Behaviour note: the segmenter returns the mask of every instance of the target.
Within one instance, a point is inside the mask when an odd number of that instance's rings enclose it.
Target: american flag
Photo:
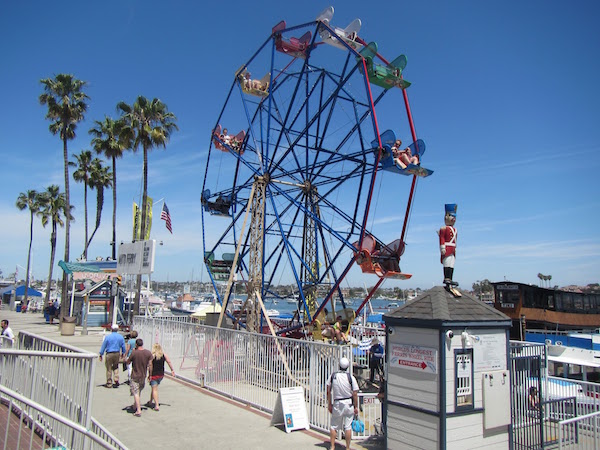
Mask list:
[[[165,202],[163,205],[160,218],[165,221],[165,225],[171,234],[173,233],[172,230],[171,219],[170,215],[169,210]]]

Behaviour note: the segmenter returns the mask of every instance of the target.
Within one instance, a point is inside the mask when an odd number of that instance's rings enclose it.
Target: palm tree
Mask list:
[[[34,190],[29,190],[25,193],[20,193],[17,200],[16,205],[19,210],[29,209],[30,215],[30,235],[28,252],[25,285],[23,305],[27,307],[28,295],[28,291],[30,279],[30,264],[31,252],[33,237],[33,221],[34,215],[40,210],[40,195]]]
[[[71,205],[70,198],[68,162],[68,150],[67,141],[75,138],[75,132],[77,123],[83,120],[87,107],[86,101],[90,98],[82,91],[87,83],[76,78],[70,74],[59,74],[54,77],[40,80],[44,87],[44,93],[39,96],[40,105],[47,105],[48,109],[46,118],[51,121],[49,129],[52,134],[59,134],[63,144],[64,175],[66,200],[65,247],[64,261],[68,262],[70,257],[69,253],[70,245],[70,222],[72,216],[70,212]],[[66,304],[68,289],[68,274],[64,273],[62,281],[62,293],[61,300],[62,304]],[[61,320],[64,315],[64,308],[61,308]]]
[[[67,213],[66,202],[66,197],[65,193],[60,193],[58,185],[52,185],[46,188],[46,191],[40,194],[40,201],[41,209],[38,215],[41,216],[42,224],[45,228],[48,223],[52,224],[50,237],[51,249],[51,256],[50,260],[48,280],[45,298],[45,303],[47,305],[50,299],[50,290],[52,281],[53,267],[55,258],[57,229],[58,226],[63,227],[64,225],[63,217]],[[75,207],[71,206],[70,211]]]
[[[95,162],[93,160],[91,150],[84,150],[78,155],[72,154],[76,161],[69,161],[68,165],[76,168],[73,174],[74,181],[81,182],[84,184],[84,210],[85,236],[83,258],[87,261],[88,225],[87,192],[89,185],[90,173]]]
[[[101,223],[101,217],[104,201],[104,189],[112,186],[112,173],[110,172],[108,167],[102,165],[102,161],[97,158],[93,158],[92,165],[88,182],[90,189],[96,189],[97,193],[96,221],[94,230],[87,243],[86,248],[88,248]]]
[[[141,147],[143,151],[143,185],[142,210],[140,238],[144,239],[146,235],[147,195],[148,153],[152,148],[160,146],[165,148],[172,132],[178,129],[175,123],[176,117],[173,113],[168,111],[167,106],[158,99],[149,100],[140,95],[132,106],[122,101],[118,103],[117,109],[121,111],[124,126],[122,134],[131,144],[130,145],[134,152]],[[136,284],[136,295],[134,305],[134,313],[139,314],[139,307],[141,283],[141,275],[137,275]]]
[[[125,142],[121,133],[124,124],[120,121],[115,121],[109,117],[105,117],[104,121],[95,121],[96,127],[89,130],[89,133],[94,136],[92,140],[93,149],[98,153],[104,154],[104,157],[112,159],[112,177],[113,199],[113,208],[112,225],[113,229],[112,240],[112,259],[116,261],[116,224],[117,192],[116,159],[122,157],[124,151],[128,148],[129,144]]]

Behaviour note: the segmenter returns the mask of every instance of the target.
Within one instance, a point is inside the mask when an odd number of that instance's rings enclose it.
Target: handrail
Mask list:
[[[10,389],[0,385],[0,393],[1,393],[15,400],[24,404],[42,414],[45,416],[57,421],[73,430],[82,434],[102,447],[110,450],[116,448],[110,443],[106,442],[100,437],[88,430],[84,427],[33,401]],[[125,449],[124,445],[121,445],[120,449]]]

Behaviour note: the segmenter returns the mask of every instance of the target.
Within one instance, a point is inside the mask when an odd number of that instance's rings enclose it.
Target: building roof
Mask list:
[[[419,322],[423,321],[446,322],[505,322],[510,326],[511,320],[508,316],[465,292],[461,291],[462,297],[456,298],[442,286],[436,286],[396,309],[384,315],[384,322]]]

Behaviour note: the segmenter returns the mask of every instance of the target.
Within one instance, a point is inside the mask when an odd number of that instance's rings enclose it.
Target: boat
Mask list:
[[[281,313],[277,310],[273,309],[269,309],[265,311],[269,317],[278,317],[280,314]]]
[[[583,330],[567,332],[563,331],[526,330],[525,335],[526,342],[545,344],[547,348],[548,370],[548,375],[584,381],[600,382],[600,330],[587,331]]]
[[[189,293],[185,293],[176,300],[177,301],[172,302],[169,308],[175,315],[189,315],[215,305],[216,298],[213,296],[207,295],[200,299],[195,298]]]
[[[511,330],[511,338],[523,340],[522,329],[546,329],[562,331],[600,328],[600,294],[575,292],[558,289],[545,288],[516,282],[505,281],[493,283],[495,300],[494,307],[511,318],[513,322],[513,326]]]

